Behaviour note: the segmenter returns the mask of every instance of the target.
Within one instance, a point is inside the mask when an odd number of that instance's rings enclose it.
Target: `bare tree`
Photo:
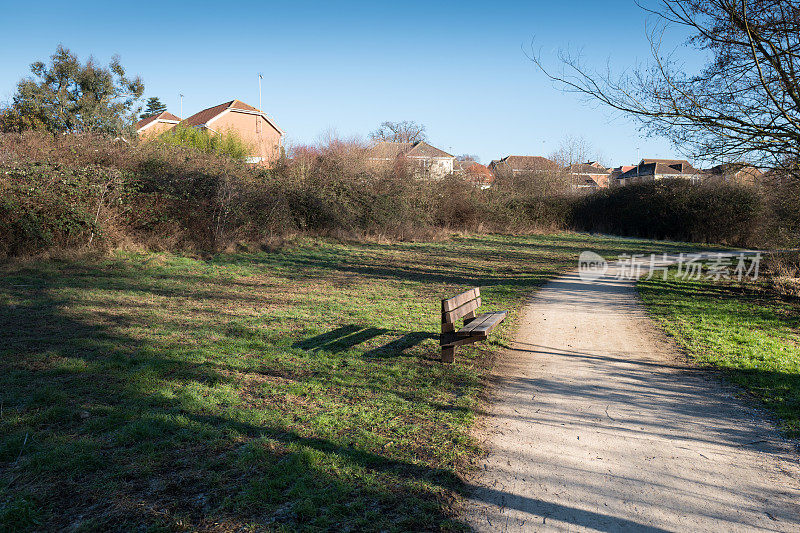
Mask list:
[[[565,90],[577,92],[638,119],[646,132],[669,137],[681,152],[701,161],[746,160],[764,167],[783,169],[797,176],[800,157],[800,86],[797,81],[800,70],[800,0],[660,0],[657,8],[644,10],[655,15],[656,23],[648,33],[652,51],[652,64],[620,75],[589,69],[581,63],[580,58],[563,51],[559,56],[561,68],[557,70],[546,68],[540,54],[533,54],[531,58],[546,74]],[[662,53],[661,43],[664,32],[677,27],[688,29],[692,35],[688,44],[700,51],[712,53],[712,60],[697,74],[685,73],[669,54]]]
[[[558,148],[547,157],[562,167],[568,167],[574,164],[587,162],[594,157],[594,150],[587,140],[582,137],[577,137],[569,135],[563,138],[560,143]]]
[[[396,122],[386,121],[381,124],[376,131],[372,132],[370,136],[373,140],[397,142],[411,142],[424,141],[427,139],[425,131],[425,126],[412,121],[406,121]]]

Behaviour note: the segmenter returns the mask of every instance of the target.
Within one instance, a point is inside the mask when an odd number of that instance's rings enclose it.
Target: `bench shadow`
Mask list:
[[[421,343],[427,339],[438,339],[440,335],[427,332],[409,332],[396,339],[382,346],[375,348],[364,353],[364,357],[373,358],[385,358],[399,355],[403,355],[405,351]]]
[[[332,353],[339,353],[353,348],[365,342],[383,335],[400,336],[385,344],[364,352],[363,356],[369,358],[383,358],[401,355],[407,350],[419,344],[428,339],[438,339],[438,334],[427,332],[411,332],[354,324],[344,325],[327,332],[295,342],[292,346],[309,352],[326,351]]]

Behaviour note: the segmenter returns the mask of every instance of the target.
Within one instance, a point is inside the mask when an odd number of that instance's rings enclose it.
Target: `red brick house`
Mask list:
[[[608,188],[609,184],[609,178],[611,174],[611,170],[596,162],[588,161],[589,162],[575,164],[568,166],[565,171],[571,178],[573,187],[580,189],[589,189]]]
[[[664,179],[687,179],[695,183],[699,183],[703,177],[703,171],[696,169],[686,160],[662,159],[642,159],[640,163],[629,170],[616,177],[616,185],[622,185],[650,181],[656,181]]]
[[[248,158],[248,162],[267,165],[273,163],[281,156],[282,140],[284,133],[267,114],[256,108],[238,100],[234,100],[202,110],[180,122],[181,126],[200,128],[205,129],[213,133],[235,132],[251,147],[253,152]]]
[[[617,178],[632,169],[636,168],[636,165],[623,165],[613,169],[610,174],[609,179],[609,187],[613,187],[621,185]]]
[[[742,163],[724,163],[703,171],[703,181],[731,183],[752,186],[761,185],[764,181],[764,174],[758,169],[750,164]]]
[[[494,181],[494,175],[488,167],[473,160],[467,160],[461,161],[457,160],[454,171],[462,176],[468,181],[477,187],[483,189],[487,189],[491,187]]]
[[[134,127],[140,138],[152,138],[162,133],[171,129],[180,122],[181,119],[168,111],[165,111],[156,115],[144,118],[135,123]]]
[[[510,155],[498,160],[493,160],[488,167],[495,175],[535,174],[539,173],[556,172],[560,170],[559,165],[553,161],[541,156],[522,156]]]

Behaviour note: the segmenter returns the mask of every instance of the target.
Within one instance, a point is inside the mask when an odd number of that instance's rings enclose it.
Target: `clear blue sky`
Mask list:
[[[455,154],[476,153],[485,162],[507,155],[548,155],[567,134],[585,138],[610,164],[630,164],[636,159],[638,146],[642,157],[670,157],[678,155],[665,139],[643,138],[631,122],[558,90],[522,53],[532,45],[553,61],[559,48],[583,49],[586,61],[622,69],[647,59],[650,52],[645,30],[647,15],[630,0],[595,0],[459,2],[219,2],[107,2],[15,2],[4,5],[0,22],[0,102],[11,99],[17,80],[27,74],[30,62],[47,58],[61,42],[84,59],[91,54],[105,64],[116,52],[130,73],[141,74],[146,86],[145,96],[159,96],[175,114],[179,113],[178,93],[184,93],[184,116],[235,97],[258,106],[257,72],[264,72],[263,107],[287,133],[289,143],[314,143],[324,130],[335,129],[340,135],[366,135],[384,120],[413,120],[426,125],[431,143]]]

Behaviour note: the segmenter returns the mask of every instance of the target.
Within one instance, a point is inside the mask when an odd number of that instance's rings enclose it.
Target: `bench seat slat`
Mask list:
[[[443,336],[439,344],[443,347],[454,347],[477,342],[484,340],[487,338],[485,335],[481,335],[464,337],[460,337],[454,333],[447,336]]]
[[[486,335],[508,316],[506,311],[496,311],[483,314],[481,314],[462,328],[458,330],[457,334],[460,336]]]

